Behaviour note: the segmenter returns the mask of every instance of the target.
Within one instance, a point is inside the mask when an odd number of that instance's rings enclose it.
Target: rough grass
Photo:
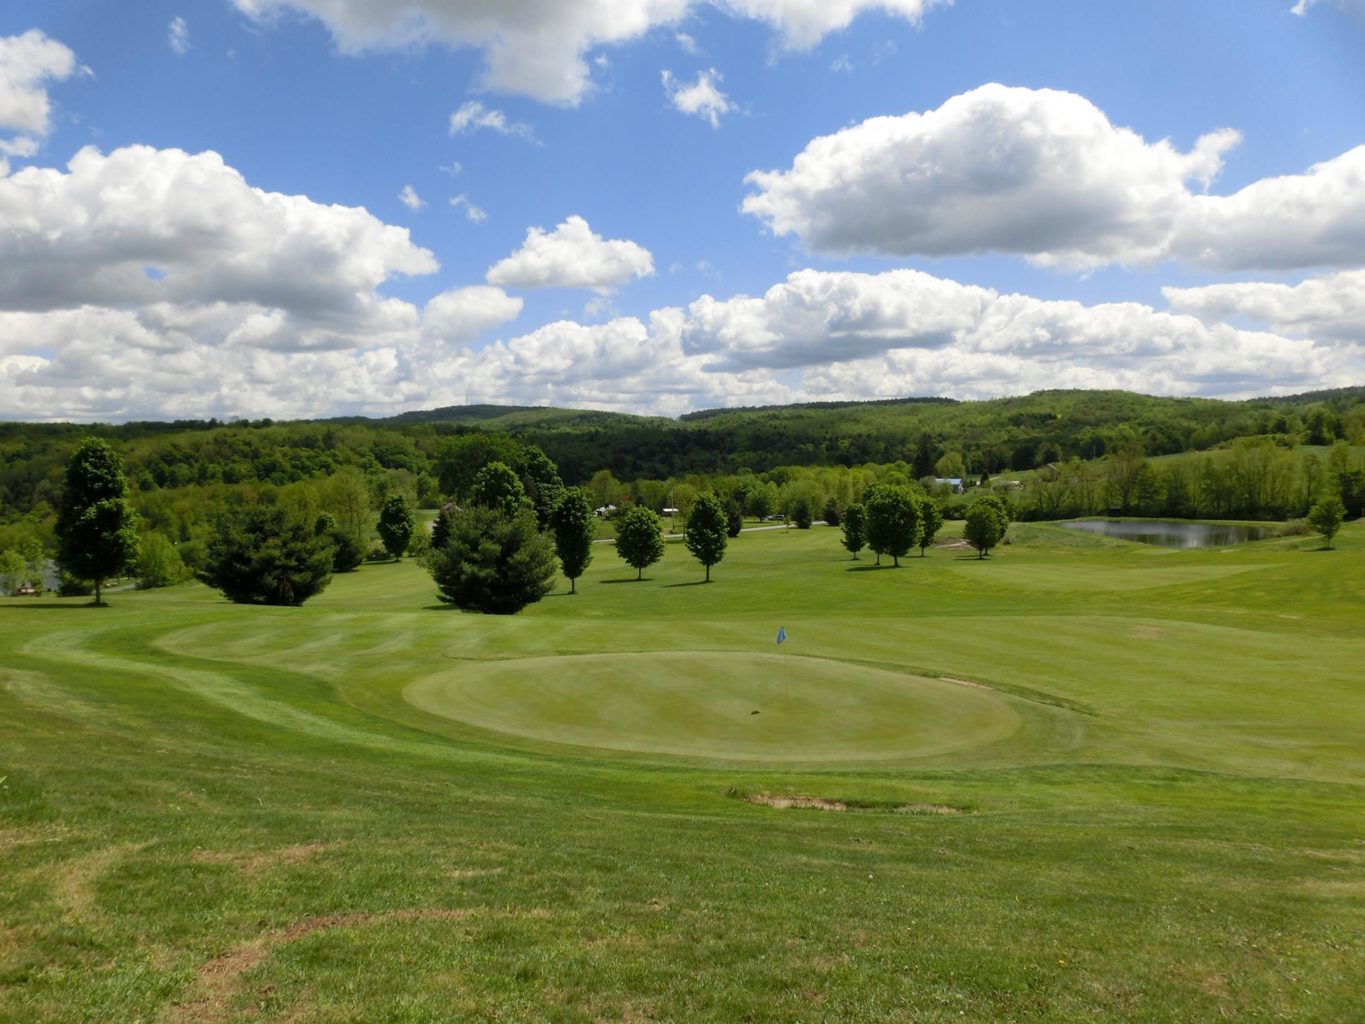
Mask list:
[[[1354,525],[1325,553],[1308,537],[1191,553],[1050,541],[1043,527],[985,561],[949,548],[884,569],[846,557],[833,530],[743,534],[704,587],[699,569],[676,544],[642,584],[601,545],[575,596],[557,593],[514,619],[462,615],[438,605],[430,582],[411,561],[367,565],[300,609],[234,608],[198,585],[116,596],[105,610],[74,600],[0,600],[0,1021],[130,1021],[1186,1021],[1207,1019],[1357,1021],[1365,982],[1365,840],[1361,621],[1365,621],[1365,527]],[[424,679],[444,703],[436,716],[403,696]],[[1013,724],[992,733],[1002,708]]]

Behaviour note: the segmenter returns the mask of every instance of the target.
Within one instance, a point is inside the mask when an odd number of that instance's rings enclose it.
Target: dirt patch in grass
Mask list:
[[[767,806],[779,809],[813,809],[831,812],[842,812],[849,809],[846,803],[813,796],[795,795],[775,795],[767,793],[748,794],[743,798],[745,802]]]
[[[488,913],[485,908],[415,908],[376,913],[355,913],[327,915],[303,919],[283,928],[263,933],[210,960],[198,969],[196,976],[184,1000],[167,1006],[158,1019],[160,1024],[211,1024],[232,1017],[232,1001],[239,988],[242,977],[262,963],[275,948],[297,941],[317,932],[341,928],[399,922],[428,921],[463,921]],[[511,911],[509,916],[547,917],[548,911],[538,908],[528,911]]]
[[[218,851],[197,851],[191,859],[199,863],[222,863],[234,865],[243,875],[257,876],[277,868],[306,863],[319,854],[337,848],[340,844],[315,842],[293,845],[279,849],[247,854]]]
[[[762,805],[778,809],[809,809],[830,812],[890,812],[917,815],[956,815],[966,813],[964,808],[944,804],[914,803],[895,805],[878,805],[836,800],[807,795],[787,794],[773,794],[767,792],[743,795],[742,799],[747,803]]]

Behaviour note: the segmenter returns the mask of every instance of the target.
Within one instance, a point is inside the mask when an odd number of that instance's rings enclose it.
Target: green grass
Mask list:
[[[112,596],[109,609],[52,598],[0,601],[0,1021],[910,1021],[1359,1020],[1365,928],[1365,526],[1351,525],[1328,553],[1312,538],[1284,538],[1213,551],[1165,551],[1026,525],[988,561],[950,547],[887,569],[848,559],[832,529],[744,533],[705,585],[680,543],[641,582],[602,544],[573,597],[564,588],[512,619],[466,615],[439,605],[429,578],[413,562],[367,564],[300,609],[238,608],[198,585]],[[756,793],[815,795],[861,811],[779,810],[740,799]],[[897,813],[943,806],[964,814]]]

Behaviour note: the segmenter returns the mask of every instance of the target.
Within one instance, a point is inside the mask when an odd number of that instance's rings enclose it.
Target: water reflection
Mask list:
[[[1151,520],[1089,520],[1057,523],[1061,527],[1141,543],[1176,548],[1198,548],[1217,547],[1265,538],[1272,532],[1272,527],[1190,522],[1171,522]]]

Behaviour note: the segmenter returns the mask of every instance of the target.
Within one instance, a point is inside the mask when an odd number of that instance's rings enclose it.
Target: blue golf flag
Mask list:
[[[777,645],[781,645],[787,638],[784,626],[780,626],[776,638]]]

